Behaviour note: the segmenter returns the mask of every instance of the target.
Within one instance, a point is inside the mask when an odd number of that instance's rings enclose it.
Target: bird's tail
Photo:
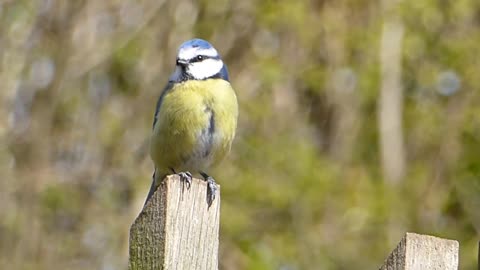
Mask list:
[[[144,205],[144,207],[153,195],[159,186],[160,185],[160,181],[165,177],[160,177],[160,175],[157,176],[157,170],[155,170],[152,177],[152,183],[148,194],[145,202]]]

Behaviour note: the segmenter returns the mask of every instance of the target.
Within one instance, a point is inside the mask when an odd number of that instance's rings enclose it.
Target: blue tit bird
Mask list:
[[[192,178],[192,173],[198,172],[207,182],[207,202],[209,207],[215,198],[217,186],[213,178],[204,171],[217,164],[229,153],[236,131],[238,112],[238,105],[235,92],[229,81],[227,68],[216,49],[207,41],[200,39],[192,39],[182,44],[178,50],[175,69],[159,98],[156,107],[150,144],[150,154],[155,166],[152,184],[147,199],[151,197],[166,175],[172,172],[178,174],[182,180],[190,186]]]

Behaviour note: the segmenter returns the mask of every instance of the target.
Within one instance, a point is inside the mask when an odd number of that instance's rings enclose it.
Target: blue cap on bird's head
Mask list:
[[[228,81],[228,71],[216,49],[208,42],[202,39],[195,39],[189,40],[180,45],[177,55],[176,63],[177,69],[170,79],[173,81],[183,81],[191,79],[198,80],[203,80],[211,78],[220,78]]]
[[[180,45],[180,49],[185,48],[192,47],[196,47],[204,49],[214,48],[213,47],[208,41],[202,39],[196,38],[187,41]]]
[[[206,56],[213,58],[220,58],[218,53],[216,49],[208,42],[202,39],[193,39],[185,42],[179,47],[177,58],[181,60],[190,60],[199,55]]]

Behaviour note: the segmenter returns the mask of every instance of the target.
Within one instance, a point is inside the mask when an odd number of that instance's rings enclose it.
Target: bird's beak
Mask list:
[[[184,67],[188,65],[188,61],[186,60],[177,58],[176,63],[179,67],[180,66]]]

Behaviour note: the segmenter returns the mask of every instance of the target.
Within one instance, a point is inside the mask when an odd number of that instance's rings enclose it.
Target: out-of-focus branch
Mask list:
[[[155,15],[158,11],[165,3],[165,1],[157,1],[145,0],[143,1],[129,1],[116,4],[106,3],[95,1],[89,1],[85,7],[79,13],[78,19],[72,24],[72,41],[73,53],[69,57],[67,67],[67,77],[77,78],[81,76],[110,57],[116,50],[129,42]],[[121,21],[123,27],[116,27],[117,21]],[[112,10],[116,10],[118,14],[115,16]]]
[[[399,1],[395,0],[387,0],[383,2],[385,10],[383,27],[381,36],[380,53],[381,85],[380,94],[378,102],[378,121],[381,157],[384,177],[387,181],[395,183],[400,181],[404,177],[406,164],[405,159],[404,140],[402,126],[403,98],[403,87],[401,82],[402,70],[401,64],[402,54],[402,45],[404,34],[404,27],[399,17],[393,10]]]

